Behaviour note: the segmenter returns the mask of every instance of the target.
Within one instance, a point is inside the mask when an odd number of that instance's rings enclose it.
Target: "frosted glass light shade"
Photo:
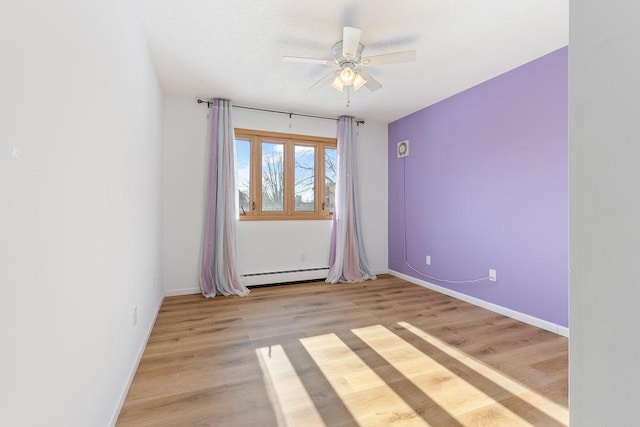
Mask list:
[[[331,87],[332,87],[340,92],[343,92],[343,86],[344,86],[340,79],[340,76],[337,76],[333,82],[331,83]]]
[[[362,87],[363,85],[367,83],[367,80],[366,80],[358,73],[357,72],[353,81],[354,91],[356,91]]]
[[[340,81],[345,85],[351,85],[356,77],[356,74],[353,69],[348,66],[346,66],[346,67],[342,69],[339,75]]]

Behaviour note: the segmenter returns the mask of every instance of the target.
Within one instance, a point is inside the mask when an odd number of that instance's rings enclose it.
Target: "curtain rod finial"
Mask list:
[[[196,100],[198,104],[202,104],[206,103],[207,105],[207,107],[209,107],[213,104],[212,101],[204,100],[203,100],[199,98]]]

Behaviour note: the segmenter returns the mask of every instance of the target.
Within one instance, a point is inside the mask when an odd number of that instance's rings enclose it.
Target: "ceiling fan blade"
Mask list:
[[[335,63],[335,61],[331,59],[325,59],[309,58],[299,57],[285,56],[281,59],[285,62],[292,62],[303,63],[314,64],[331,65]]]
[[[398,63],[415,61],[417,56],[416,51],[410,50],[411,51],[406,51],[380,55],[362,58],[363,59],[357,64],[361,66],[366,66]]]
[[[356,28],[350,27],[344,27],[343,32],[343,56],[347,59],[351,59],[355,57],[357,53],[361,35],[361,30]]]
[[[356,70],[365,81],[367,82],[363,85],[372,91],[375,91],[381,88],[383,84],[381,84],[370,75],[364,71],[362,70]]]
[[[314,89],[315,87],[324,86],[325,84],[329,84],[331,82],[336,78],[340,71],[338,70],[334,70],[328,74],[323,77],[311,86],[309,89]]]

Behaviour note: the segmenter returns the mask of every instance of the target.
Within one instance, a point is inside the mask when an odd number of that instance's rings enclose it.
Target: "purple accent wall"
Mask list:
[[[565,47],[424,109],[389,124],[389,269],[563,326],[568,327],[568,48]],[[450,280],[464,280],[488,276],[489,268],[497,270],[497,282],[484,281],[468,284],[450,284],[420,276],[407,267],[404,262],[406,204],[406,244],[407,260],[424,274]],[[396,157],[396,144],[405,139],[410,140],[410,156],[402,160]],[[425,255],[431,255],[431,266],[425,264]]]

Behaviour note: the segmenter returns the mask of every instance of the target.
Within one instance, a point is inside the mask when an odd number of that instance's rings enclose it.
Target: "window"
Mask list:
[[[337,152],[336,139],[240,129],[235,129],[236,157],[238,176],[240,220],[326,219],[330,219],[335,206],[335,183],[337,175]]]

